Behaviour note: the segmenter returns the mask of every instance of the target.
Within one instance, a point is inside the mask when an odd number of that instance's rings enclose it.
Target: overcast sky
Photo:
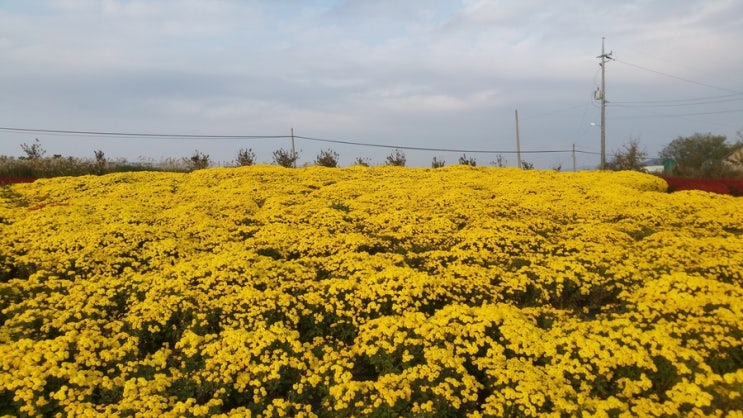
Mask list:
[[[315,1],[99,0],[0,0],[0,128],[203,135],[289,135],[293,127],[296,135],[329,140],[406,147],[501,151],[509,166],[516,164],[515,109],[519,112],[522,151],[569,150],[600,152],[600,106],[593,96],[601,81],[599,61],[602,39],[615,60],[606,64],[607,155],[635,138],[652,158],[672,139],[702,131],[726,135],[732,143],[743,126],[743,0],[569,0],[553,1],[521,0],[319,0]],[[24,156],[20,145],[39,139],[46,153],[90,157],[100,148],[109,158],[154,159],[191,156],[198,149],[216,162],[231,163],[241,148],[253,148],[259,161],[271,162],[273,150],[291,147],[291,139],[204,139],[112,137],[0,131],[0,155]],[[349,165],[359,156],[381,164],[392,149],[296,139],[301,163],[313,161],[322,148],[338,151],[342,165]],[[522,158],[538,167],[572,169],[572,153],[523,153]],[[454,164],[461,152],[404,150],[409,165],[430,166],[433,156]],[[578,167],[593,167],[600,162],[597,154],[577,153]],[[496,154],[471,154],[481,166],[496,160]]]

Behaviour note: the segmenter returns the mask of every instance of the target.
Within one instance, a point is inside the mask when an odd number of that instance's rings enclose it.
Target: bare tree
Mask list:
[[[237,159],[236,161],[238,166],[249,166],[255,164],[255,154],[252,149],[239,149]]]
[[[506,166],[507,165],[507,161],[506,160],[502,154],[496,154],[495,160],[491,162],[491,165],[502,168]]]
[[[20,145],[22,149],[26,154],[25,159],[33,160],[37,160],[43,157],[47,153],[42,147],[37,137],[34,144],[29,145],[25,143]]]
[[[327,150],[322,150],[316,158],[315,163],[320,166],[329,167],[338,167],[338,161],[339,155],[334,151],[329,149]]]
[[[354,165],[358,165],[366,167],[369,167],[371,163],[369,158],[365,157],[356,157],[355,162],[354,160]]]
[[[298,155],[295,151],[287,150],[281,148],[273,152],[273,158],[275,163],[283,167],[290,168],[295,167],[296,162],[298,159]]]
[[[107,163],[107,161],[104,152],[101,150],[96,150],[94,151],[95,161],[95,167],[96,173],[100,175],[104,173]]]
[[[476,159],[473,157],[469,157],[465,154],[459,157],[459,161],[458,159],[460,165],[465,165],[476,166],[477,164]]]
[[[642,162],[646,159],[647,154],[644,150],[640,149],[639,141],[635,139],[631,139],[628,143],[624,144],[621,150],[614,151],[612,158],[606,165],[608,169],[617,171],[624,170],[642,171],[643,169]]]
[[[406,157],[404,153],[399,149],[395,149],[391,154],[386,157],[387,165],[398,166],[406,166]]]
[[[191,171],[196,170],[208,168],[210,164],[209,155],[201,152],[197,150],[195,150],[192,156],[187,160],[188,166]]]

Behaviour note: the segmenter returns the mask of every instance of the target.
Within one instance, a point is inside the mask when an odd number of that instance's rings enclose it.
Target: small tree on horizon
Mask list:
[[[611,160],[606,165],[606,169],[617,171],[626,170],[643,171],[642,163],[647,157],[647,153],[642,149],[640,149],[639,141],[636,139],[631,139],[630,141],[623,145],[622,149],[614,151]]]
[[[274,151],[273,156],[274,162],[279,165],[286,168],[292,168],[296,166],[296,162],[298,159],[298,153],[281,148]]]
[[[37,137],[34,142],[30,145],[25,143],[21,144],[22,150],[26,153],[26,157],[21,157],[22,159],[35,160],[41,159],[46,153],[46,150],[43,149]]]
[[[255,162],[255,154],[251,148],[249,149],[239,149],[236,162],[238,166],[252,166]]]
[[[388,165],[405,167],[406,163],[406,157],[404,153],[399,149],[395,149],[391,154],[386,157],[387,166]]]
[[[445,163],[445,160],[441,159],[442,160],[438,160],[437,157],[434,156],[431,164],[432,168],[439,168],[444,167]]]
[[[107,163],[107,161],[104,152],[101,150],[96,150],[94,151],[95,161],[95,168],[96,172],[100,175],[104,173]]]
[[[473,166],[473,167],[477,165],[476,159],[473,157],[468,157],[466,156],[468,155],[464,154],[458,158],[460,159],[458,160],[460,165],[468,165]]]
[[[365,157],[356,157],[356,158],[354,161],[354,165],[358,165],[366,167],[369,167],[371,163],[369,158]]]
[[[192,171],[201,169],[205,169],[209,167],[210,163],[209,155],[203,153],[198,150],[195,150],[191,157],[187,161],[189,170]]]
[[[328,150],[322,150],[318,155],[315,160],[315,164],[320,166],[329,167],[334,167],[332,168],[338,167],[338,162],[339,154],[329,148]]]
[[[502,154],[496,154],[495,160],[491,162],[491,165],[501,168],[505,167],[507,165],[507,161],[506,160]]]

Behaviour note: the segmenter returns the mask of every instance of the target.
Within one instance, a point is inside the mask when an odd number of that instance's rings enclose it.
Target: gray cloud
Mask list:
[[[501,149],[513,149],[513,110],[520,109],[523,147],[533,149],[571,148],[572,144],[594,151],[598,150],[597,107],[591,96],[598,83],[598,59],[602,35],[618,60],[607,65],[607,98],[615,102],[702,97],[728,93],[643,70],[631,64],[698,82],[743,91],[743,57],[735,53],[743,33],[743,3],[732,1],[595,1],[591,2],[485,1],[333,1],[293,2],[64,0],[0,7],[0,125],[46,128],[229,134],[283,134],[293,127],[300,135],[414,146]],[[609,149],[615,149],[634,136],[652,153],[677,136],[710,131],[733,137],[742,126],[741,117],[743,105],[740,95],[735,100],[681,109],[609,106]],[[218,160],[228,161],[244,143],[177,142],[171,141],[124,144],[101,138],[94,144],[126,157],[188,154],[197,145]],[[63,137],[40,138],[63,154],[90,153],[90,139]],[[34,138],[0,132],[0,154],[19,155],[20,144]],[[348,162],[364,152],[377,161],[383,161],[386,150],[345,147]],[[570,156],[536,155],[532,159],[545,169],[561,160],[567,168]],[[310,160],[324,144],[304,143],[303,159]],[[420,152],[409,157],[414,164],[427,165],[433,154]],[[279,144],[255,144],[266,160]],[[598,158],[583,156],[585,165],[594,164]]]

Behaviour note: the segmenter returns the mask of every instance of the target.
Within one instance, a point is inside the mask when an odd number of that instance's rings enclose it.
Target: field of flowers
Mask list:
[[[693,191],[668,194],[663,179],[634,172],[557,172],[458,166],[435,169],[372,167],[283,169],[274,165],[201,170],[190,173],[131,173],[46,179],[0,187],[0,416],[264,416],[375,417],[626,416],[743,416],[743,198]]]

